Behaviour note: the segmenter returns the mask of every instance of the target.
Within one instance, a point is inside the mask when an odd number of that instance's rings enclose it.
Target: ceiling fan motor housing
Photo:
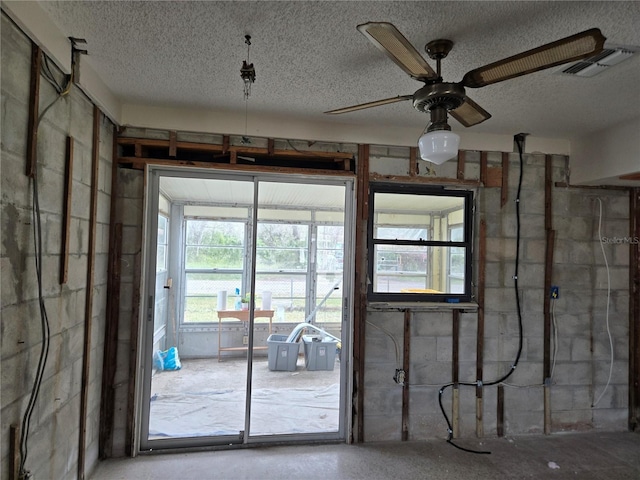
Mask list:
[[[457,108],[465,102],[465,88],[456,83],[448,83],[442,82],[440,83],[428,84],[414,93],[413,98],[413,105],[416,110],[423,112],[428,112],[435,107],[442,107],[449,111]]]

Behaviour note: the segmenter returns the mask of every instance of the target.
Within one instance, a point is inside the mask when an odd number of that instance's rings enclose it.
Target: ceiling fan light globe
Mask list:
[[[457,156],[458,152],[460,136],[455,133],[447,130],[436,130],[438,131],[426,132],[419,138],[418,145],[421,159],[439,165]]]

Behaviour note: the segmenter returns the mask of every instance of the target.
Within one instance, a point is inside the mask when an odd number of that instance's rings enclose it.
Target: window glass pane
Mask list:
[[[377,245],[375,251],[376,264],[374,271],[373,292],[380,293],[428,293],[433,294],[464,293],[465,277],[465,247],[419,246],[409,246]]]
[[[344,230],[343,226],[318,226],[317,231],[317,270],[320,272],[342,272],[343,268],[343,255],[344,247],[343,243],[344,237]]]
[[[378,227],[376,238],[379,239],[402,240],[416,240],[414,241],[428,240],[428,232],[426,228],[392,227]]]
[[[234,309],[235,293],[235,289],[241,287],[242,277],[242,273],[186,273],[185,278],[185,299],[184,322],[212,322],[217,321],[218,297],[219,292],[226,291],[227,300],[226,305],[220,305],[229,310]]]
[[[257,258],[256,263],[257,271],[307,271],[308,235],[308,225],[274,224],[263,223],[258,225],[257,238]]]
[[[185,263],[187,269],[200,268],[235,269],[242,269],[244,256],[244,224],[239,222],[231,222],[196,220],[186,220],[186,236]]]
[[[265,273],[258,272],[256,275],[256,305],[261,308],[262,302],[262,296],[264,291],[271,291],[271,309],[275,311],[273,321],[276,322],[292,322],[299,323],[305,321],[305,305],[307,298],[307,288],[306,273],[275,272]]]

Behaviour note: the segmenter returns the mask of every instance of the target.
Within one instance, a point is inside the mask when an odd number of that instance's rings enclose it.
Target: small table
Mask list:
[[[218,361],[221,361],[221,351],[245,351],[249,348],[247,346],[235,347],[222,347],[221,342],[222,320],[231,318],[245,322],[249,322],[249,310],[217,310],[218,320]],[[269,324],[268,331],[270,336],[272,329],[272,319],[274,315],[274,310],[254,310],[254,318],[269,318]],[[254,350],[266,350],[267,346],[254,346]]]

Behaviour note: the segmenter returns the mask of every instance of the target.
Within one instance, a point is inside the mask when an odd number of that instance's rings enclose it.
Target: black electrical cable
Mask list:
[[[519,362],[522,353],[523,345],[523,328],[521,307],[518,286],[518,279],[520,248],[521,231],[520,212],[520,202],[523,174],[523,150],[524,134],[517,134],[515,138],[519,154],[519,162],[520,168],[518,186],[516,198],[516,254],[514,272],[513,278],[519,330],[519,344],[517,353],[514,361],[511,367],[507,373],[497,380],[484,383],[479,380],[475,383],[467,382],[450,383],[445,385],[439,390],[438,397],[439,406],[447,424],[448,430],[447,443],[463,451],[478,454],[489,454],[492,452],[468,449],[460,446],[453,442],[453,432],[452,425],[442,403],[442,396],[447,388],[455,385],[479,387],[483,385],[490,386],[501,384],[511,376],[515,370]]]
[[[25,468],[28,452],[28,443],[31,420],[40,390],[49,353],[50,341],[50,326],[44,298],[42,275],[43,262],[42,257],[42,227],[38,185],[37,164],[37,159],[34,159],[35,167],[35,172],[31,181],[33,204],[32,214],[33,220],[34,255],[38,288],[38,297],[41,325],[41,347],[33,385],[27,406],[22,420],[19,447],[20,451],[19,478],[24,479],[29,478],[30,474]],[[39,126],[44,116],[58,100],[69,93],[73,79],[69,75],[66,87],[60,91],[54,86],[57,96],[42,112],[37,121],[37,126]],[[46,63],[46,54],[44,58]]]
[[[49,353],[50,339],[50,330],[48,317],[44,300],[42,278],[42,231],[37,175],[35,174],[32,181],[33,201],[34,240],[36,272],[38,287],[38,295],[41,323],[42,342],[40,354],[33,386],[29,400],[22,423],[20,445],[20,478],[27,478],[28,474],[25,470],[25,466],[28,453],[28,439],[31,419],[39,393]]]

